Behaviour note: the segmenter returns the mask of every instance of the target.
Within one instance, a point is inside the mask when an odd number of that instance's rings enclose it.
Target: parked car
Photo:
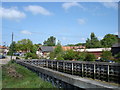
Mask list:
[[[4,55],[0,55],[0,59],[4,59],[6,57]]]
[[[104,62],[115,63],[115,61],[111,60],[106,60],[102,58],[100,60],[96,60],[94,61],[100,62]]]
[[[16,56],[20,56],[20,53],[12,53]]]
[[[100,60],[95,60],[96,62],[100,62]]]
[[[113,63],[115,63],[115,61],[110,60],[106,60],[106,62]]]

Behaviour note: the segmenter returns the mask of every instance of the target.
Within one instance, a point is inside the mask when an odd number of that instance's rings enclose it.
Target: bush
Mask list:
[[[56,58],[56,60],[64,60],[64,59],[61,54],[58,54]]]
[[[81,52],[81,53],[76,56],[78,57],[76,57],[78,61],[84,61],[86,57],[86,52]]]
[[[120,56],[120,52],[116,54],[115,57],[116,58],[118,58],[119,60]]]
[[[119,62],[120,64],[120,52],[114,56],[116,58],[114,58],[116,62]]]
[[[87,61],[95,61],[96,58],[94,54],[91,54],[87,53],[84,60]]]
[[[34,53],[29,52],[27,53],[26,54],[25,60],[26,59],[30,59],[28,58],[34,59],[38,59],[37,55]]]
[[[103,51],[102,55],[101,56],[102,59],[104,60],[108,60],[113,59],[112,54],[110,51]]]
[[[49,54],[50,58],[50,59],[54,59],[55,58],[55,54],[56,53],[52,52]]]
[[[76,53],[72,50],[68,50],[68,52],[67,50],[63,56],[64,59],[67,60],[71,60],[76,59]]]

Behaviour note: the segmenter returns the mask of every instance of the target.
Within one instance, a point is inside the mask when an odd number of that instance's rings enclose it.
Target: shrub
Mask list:
[[[84,61],[86,57],[86,52],[81,52],[81,53],[77,55],[77,60],[80,61],[78,60],[83,61]]]
[[[115,58],[115,61],[120,63],[120,51],[117,55],[116,53],[114,60]]]
[[[94,54],[91,54],[87,53],[84,60],[87,61],[95,61],[96,58]]]
[[[61,54],[58,54],[56,58],[56,60],[64,60],[64,59]]]
[[[38,59],[37,55],[34,53],[29,52],[27,53],[26,54],[25,60],[26,59],[30,58],[33,59]]]
[[[67,60],[72,60],[76,58],[76,53],[72,50],[68,50],[68,52],[67,50],[63,56],[64,59]]]
[[[113,58],[112,55],[113,54],[109,51],[103,51],[102,55],[101,56],[102,59],[105,60],[109,60]]]
[[[56,53],[52,52],[49,54],[50,58],[50,59],[54,59],[55,58],[55,54]]]
[[[120,58],[120,52],[116,54],[115,57],[116,58]]]

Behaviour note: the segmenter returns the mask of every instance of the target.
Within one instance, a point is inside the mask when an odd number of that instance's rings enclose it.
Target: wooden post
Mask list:
[[[107,67],[107,79],[109,83],[109,64]]]
[[[84,76],[83,73],[84,75],[83,68],[83,62],[82,65],[82,77]]]
[[[46,66],[48,69],[48,61],[46,61]]]
[[[59,62],[57,60],[57,72],[59,68]]]
[[[72,65],[72,76],[73,74],[73,70],[74,70],[73,66],[73,62]]]
[[[54,68],[53,65],[53,61],[51,61],[51,68],[53,69]]]
[[[94,63],[94,80],[96,76],[95,77],[96,71],[96,67]]]
[[[63,62],[63,73],[65,70],[65,62]]]

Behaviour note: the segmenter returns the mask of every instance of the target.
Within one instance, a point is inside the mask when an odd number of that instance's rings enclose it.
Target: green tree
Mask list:
[[[77,59],[79,61],[84,61],[86,57],[87,52],[86,54],[86,52],[82,52],[78,54]]]
[[[71,60],[76,59],[76,53],[71,49],[69,50],[67,50],[63,56],[64,59],[67,60]]]
[[[120,52],[116,54],[115,57],[116,58],[120,58]]]
[[[88,61],[95,61],[96,58],[94,54],[91,54],[87,53],[85,59],[83,60]]]
[[[53,52],[50,53],[50,59],[59,58],[61,57],[62,59],[63,50],[60,42],[58,42]]]
[[[55,49],[54,50],[55,54],[58,54],[63,52],[62,46],[60,42],[58,42]]]
[[[50,59],[54,59],[56,56],[54,52],[55,51],[51,52],[50,53],[49,55]]]
[[[94,33],[91,33],[90,38],[89,40],[89,37],[86,41],[86,47],[89,48],[97,48],[101,47],[101,44],[97,37],[96,37]]]
[[[76,46],[73,44],[68,44],[65,46]]]
[[[112,59],[112,55],[111,51],[103,51],[101,55],[102,60],[105,61],[103,60],[108,60]]]
[[[12,54],[17,52],[17,48],[16,43],[14,40],[10,45],[9,49],[9,53],[7,54],[12,55],[14,55]]]
[[[34,44],[31,48],[31,52],[34,53],[36,53],[37,49],[38,51],[39,46],[36,44]]]
[[[48,40],[43,42],[45,46],[55,46],[56,44],[56,38],[52,36],[51,36],[47,39]]]
[[[56,58],[56,60],[64,60],[63,56],[61,55],[63,54],[58,54]]]
[[[102,46],[105,47],[112,47],[112,45],[116,43],[118,40],[116,36],[112,34],[106,34],[102,40],[101,41]]]
[[[34,53],[29,52],[25,54],[25,59],[38,59],[37,55]]]
[[[31,40],[29,39],[23,39],[17,42],[17,49],[23,51],[29,52],[32,51],[33,47],[33,44]]]
[[[85,46],[85,43],[78,43],[74,45],[77,46],[82,46],[80,45]]]

